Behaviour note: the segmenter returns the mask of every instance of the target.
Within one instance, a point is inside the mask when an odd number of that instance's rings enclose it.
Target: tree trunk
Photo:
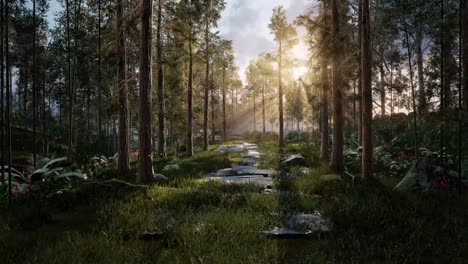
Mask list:
[[[422,32],[421,25],[417,27],[415,42],[416,50],[417,63],[418,71],[418,77],[419,99],[419,109],[420,113],[421,113],[425,112],[426,108],[426,97],[424,79],[424,68],[423,61],[422,40]]]
[[[356,84],[357,80],[355,79],[353,82],[353,98],[354,96],[353,105],[353,129],[356,130],[357,130],[357,111],[356,104],[357,102],[356,98],[357,94],[356,87],[357,89]]]
[[[70,27],[70,17],[69,2],[70,1],[66,0],[66,12],[67,20],[66,24],[67,38],[67,58],[68,62],[67,77],[69,106],[69,130],[68,153],[68,161],[71,162],[72,156],[72,137],[73,133],[72,128],[73,106],[73,93],[72,82],[71,59],[71,50]]]
[[[190,36],[189,39],[189,71],[188,82],[187,105],[187,147],[186,149],[188,158],[193,156],[193,59],[192,40],[192,36]],[[190,34],[193,34],[192,30],[190,30]]]
[[[257,125],[256,114],[256,97],[255,88],[252,89],[254,89],[253,92],[253,131],[256,132],[257,132],[256,125]]]
[[[227,125],[226,118],[226,94],[225,81],[226,69],[223,65],[222,80],[222,98],[223,116],[223,141],[226,141],[226,129]]]
[[[216,112],[215,106],[215,102],[214,87],[211,87],[210,91],[211,97],[211,141],[214,142],[215,142],[215,136],[216,126],[215,121],[216,123],[215,116],[215,110]]]
[[[263,82],[262,91],[262,117],[263,129],[263,133],[266,133],[266,118],[265,101],[265,81]]]
[[[97,86],[98,92],[98,129],[97,133],[98,137],[97,144],[97,153],[101,153],[102,151],[102,146],[101,142],[102,138],[102,122],[101,101],[101,50],[101,0],[98,0],[98,88]]]
[[[153,178],[152,153],[152,137],[151,96],[151,76],[150,71],[151,57],[152,24],[151,26],[152,16],[152,0],[143,0],[143,4],[141,18],[141,54],[140,63],[139,108],[139,173],[136,182],[145,183],[151,182]]]
[[[208,150],[208,144],[209,146],[208,137],[208,112],[209,98],[208,100],[209,94],[209,75],[210,71],[209,52],[208,54],[209,46],[209,27],[207,19],[205,22],[205,42],[206,46],[205,47],[206,51],[205,58],[206,62],[205,77],[204,100],[204,110],[203,131],[203,150],[206,151]],[[214,134],[214,131],[210,132]]]
[[[116,0],[116,5],[117,13],[116,17],[117,43],[118,65],[118,87],[119,109],[118,154],[118,171],[121,176],[125,175],[129,169],[129,160],[128,129],[128,90],[126,76],[126,48],[124,32],[123,13],[123,0]]]
[[[280,39],[279,44],[279,51],[278,72],[279,92],[279,148],[283,150],[284,144],[284,123],[283,104],[283,97],[282,76],[282,54],[283,50],[282,46],[282,42]]]
[[[36,70],[37,72],[36,57],[36,33],[37,29],[36,20],[36,0],[33,0],[33,56],[32,54],[33,66],[32,87],[32,91],[33,113],[33,166],[36,167],[37,163],[37,129],[36,125],[37,119],[37,90],[36,83],[37,75]]]
[[[4,14],[5,8],[3,0],[0,0],[0,10],[1,8],[0,17],[0,114],[1,124],[0,128],[1,152],[1,161],[0,165],[3,169],[5,166],[6,147],[5,142],[5,120],[4,102],[5,93],[4,95],[5,89],[5,64],[4,66],[5,59],[4,48],[5,44],[4,39],[5,38],[4,31],[5,24],[4,18],[5,18]],[[1,176],[3,180],[5,176],[5,170],[1,170],[3,171]]]
[[[329,155],[328,132],[328,92],[329,88],[328,77],[328,64],[325,58],[322,58],[322,62],[321,91],[321,99],[320,120],[320,124],[321,130],[320,128],[321,138],[321,159],[325,160],[329,160]]]
[[[361,146],[362,146],[362,139],[363,117],[363,111],[362,92],[363,94],[362,88],[363,90],[362,77],[361,53],[362,43],[362,18],[363,20],[362,11],[362,0],[358,0],[359,5],[358,10],[358,35],[359,57],[359,63],[358,74],[359,78],[358,85],[358,99],[359,113],[358,136],[358,141]]]
[[[162,32],[161,28],[162,20],[162,4],[163,0],[158,0],[158,7],[157,30],[157,82],[158,118],[158,153],[159,157],[166,157],[166,138],[165,134],[166,126],[165,114],[164,85],[164,74],[162,62],[162,49],[163,49],[161,37]]]
[[[340,30],[339,9],[337,0],[332,0],[332,29],[333,51],[333,75],[332,77],[333,87],[333,148],[331,162],[330,164],[333,169],[337,171],[341,171],[344,169],[343,146],[344,142],[343,135],[343,97],[342,91],[343,86],[340,66],[341,62],[341,53],[338,47],[339,41],[338,39]]]
[[[462,46],[463,52],[462,50],[463,58],[463,92],[464,110],[468,112],[468,0],[461,0],[462,2],[462,29],[463,27],[462,35]]]
[[[47,125],[46,106],[46,84],[45,86],[46,80],[46,74],[44,71],[44,74],[42,86],[42,92],[43,90],[42,98],[43,100],[42,105],[43,133],[43,155],[46,156],[48,155],[47,150],[48,141],[47,140]]]
[[[29,73],[29,69],[25,69],[24,71],[25,75],[25,79],[23,95],[23,110],[26,114],[27,110],[28,95],[28,91]]]
[[[372,116],[372,83],[371,85],[372,77],[372,57],[370,47],[370,28],[369,0],[362,0],[362,31],[361,54],[362,83],[363,93],[363,114],[362,112],[363,120],[362,127],[363,136],[362,177],[365,179],[369,179],[373,177],[373,151]]]
[[[380,76],[380,93],[381,109],[381,113],[382,117],[386,115],[386,96],[385,83],[383,63],[383,56],[381,57],[382,61],[379,66]]]

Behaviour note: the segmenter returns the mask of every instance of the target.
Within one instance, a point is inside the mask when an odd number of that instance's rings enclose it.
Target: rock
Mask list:
[[[153,181],[157,183],[164,183],[169,181],[169,179],[165,176],[161,174],[154,174],[153,177]]]
[[[241,145],[223,145],[219,147],[214,151],[219,152],[223,152],[227,153],[234,152],[243,152],[244,150],[243,146]]]
[[[249,150],[247,154],[248,155],[258,158],[258,159],[262,157],[261,156],[265,155],[264,154],[254,150]]]
[[[147,232],[140,234],[138,237],[139,240],[148,241],[154,241],[161,240],[165,239],[165,237],[163,233],[157,232]]]
[[[430,189],[431,185],[429,180],[433,175],[432,165],[430,160],[427,156],[423,158],[419,159],[395,188],[398,191],[404,191],[421,190],[425,191]]]
[[[253,183],[264,187],[265,188],[270,188],[273,184],[273,179],[270,177],[265,177],[261,175],[242,175],[238,176],[216,176],[208,177],[205,179],[212,180],[213,180],[221,182],[228,184],[240,184]]]
[[[294,215],[290,218],[288,222],[288,226],[297,230],[305,230],[308,234],[317,233],[330,232],[330,225],[331,225],[329,220],[322,217],[318,212],[314,214],[298,214]]]
[[[219,170],[215,173],[210,176],[214,176],[221,177],[232,176],[239,176],[238,171],[234,169],[230,168],[226,168],[226,169]]]
[[[254,150],[258,149],[258,145],[257,144],[253,144],[244,142],[243,144],[243,148],[247,150]]]
[[[245,155],[241,157],[241,163],[246,164],[252,165],[255,166],[258,162],[259,158],[255,157],[251,155]]]
[[[301,154],[296,154],[288,157],[286,160],[282,161],[282,165],[286,166],[287,167],[293,167],[298,166],[307,167],[305,159]]]
[[[267,238],[270,239],[295,239],[306,240],[311,238],[309,234],[301,232],[299,232],[295,230],[287,228],[274,228],[273,230],[265,231],[260,232]]]
[[[239,175],[261,175],[265,177],[266,177],[270,176],[274,174],[274,171],[268,170],[260,170],[253,166],[245,166],[235,165],[234,164],[233,169],[237,171]]]
[[[320,214],[316,213],[317,214],[297,214],[292,216],[286,223],[286,227],[281,228],[277,228],[277,227],[272,230],[261,232],[265,237],[269,239],[296,239],[300,240],[322,238],[324,234],[328,233],[331,229],[329,220],[323,218]]]

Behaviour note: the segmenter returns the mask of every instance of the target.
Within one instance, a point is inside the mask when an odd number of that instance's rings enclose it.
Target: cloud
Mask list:
[[[250,61],[256,58],[261,52],[270,52],[276,50],[276,45],[268,27],[272,13],[273,8],[281,5],[285,8],[288,19],[291,22],[315,2],[314,0],[226,0],[227,4],[226,9],[223,13],[219,26],[220,34],[225,38],[233,41],[233,45],[236,58],[236,62],[240,69],[239,74],[245,83],[245,71]]]

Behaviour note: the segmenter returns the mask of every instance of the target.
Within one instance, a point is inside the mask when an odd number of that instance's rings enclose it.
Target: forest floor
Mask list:
[[[85,184],[77,191],[55,200],[52,207],[61,209],[47,215],[31,201],[23,202],[11,217],[5,218],[0,231],[0,255],[3,263],[465,263],[468,258],[468,197],[436,193],[400,193],[393,190],[399,179],[383,175],[377,181],[365,183],[347,176],[323,177],[332,173],[327,164],[320,161],[315,147],[302,143],[286,145],[285,154],[303,154],[310,170],[290,169],[293,180],[287,182],[275,180],[275,188],[281,192],[266,193],[263,187],[252,184],[225,184],[201,179],[208,173],[228,167],[240,160],[240,153],[221,154],[212,147],[209,152],[199,153],[192,158],[178,159],[179,170],[168,173],[169,183],[149,186],[110,180]],[[262,231],[281,226],[284,213],[320,213],[332,221],[331,231],[319,239],[305,240],[271,240],[262,235]],[[281,171],[276,143],[264,142],[258,150],[264,154],[260,167]],[[172,159],[157,160],[155,171],[161,171]],[[32,225],[42,216],[53,215],[44,224]],[[23,226],[20,232],[7,226]],[[109,171],[109,179],[116,176]]]

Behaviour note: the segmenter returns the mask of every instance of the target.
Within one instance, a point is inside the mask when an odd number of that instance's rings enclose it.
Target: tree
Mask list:
[[[126,52],[125,35],[124,31],[123,0],[116,0],[116,20],[117,42],[118,69],[118,93],[119,103],[118,107],[119,111],[119,117],[118,156],[118,168],[119,174],[123,175],[129,171],[129,156],[128,133],[128,92],[126,72],[127,71],[126,56]]]
[[[156,41],[157,57],[156,61],[157,79],[157,98],[158,114],[157,112],[158,120],[158,157],[166,157],[166,139],[165,134],[166,126],[166,122],[165,113],[166,115],[164,90],[164,81],[163,58],[163,52],[162,54],[163,45],[161,37],[162,33],[162,18],[163,0],[158,0],[157,19],[157,32]]]
[[[209,78],[210,74],[210,44],[212,40],[210,30],[212,26],[216,26],[217,21],[220,19],[220,15],[225,6],[225,2],[222,0],[203,0],[201,4],[202,4],[203,10],[202,9],[204,24],[205,46],[205,78],[204,101],[204,108],[203,141],[203,150],[207,152],[209,143],[208,140],[208,97],[210,82]],[[212,133],[216,133],[213,130]]]
[[[462,16],[463,20],[462,21],[462,38],[463,70],[463,95],[464,107],[465,111],[468,111],[468,54],[468,0],[460,0],[461,2],[462,12]]]
[[[222,101],[223,123],[223,141],[227,141],[227,131],[226,133],[227,128],[226,107],[226,95],[227,85],[229,80],[226,80],[228,74],[233,71],[234,63],[234,59],[232,43],[231,41],[223,40],[220,44],[221,53],[222,53],[221,59],[222,73]]]
[[[151,124],[151,84],[150,68],[151,58],[151,35],[152,0],[144,0],[143,2],[141,18],[141,49],[140,68],[139,117],[139,174],[137,180],[139,182],[151,182],[153,177],[152,155]]]
[[[257,61],[257,65],[261,79],[261,85],[262,107],[262,130],[264,134],[266,131],[266,107],[267,93],[269,93],[271,89],[269,89],[269,84],[274,83],[276,79],[274,71],[270,54],[260,54]]]
[[[321,92],[320,125],[321,131],[320,129],[321,140],[320,155],[321,159],[325,160],[329,160],[329,145],[328,140],[329,142],[328,122],[329,118],[328,117],[328,95],[329,91],[328,72],[328,63],[326,58],[322,58],[321,73]]]
[[[362,0],[362,27],[361,25],[362,30],[361,53],[362,85],[363,96],[362,100],[363,106],[363,113],[362,111],[363,119],[362,126],[363,138],[362,142],[363,146],[362,161],[362,177],[365,179],[369,179],[373,177],[373,156],[372,111],[372,86],[371,82],[372,76],[372,67],[371,62],[372,60],[370,46],[370,32],[369,25],[370,21],[369,8],[369,0]]]
[[[188,57],[187,68],[188,66],[187,83],[187,93],[186,138],[186,148],[187,156],[189,157],[193,156],[193,123],[194,117],[193,109],[194,65],[194,58],[196,55],[196,50],[199,38],[199,30],[201,15],[201,5],[199,0],[181,0],[181,1],[170,3],[173,4],[169,8],[173,17],[173,31],[180,40]]]
[[[296,40],[295,38],[297,34],[296,30],[293,25],[289,24],[287,20],[284,8],[281,6],[274,9],[269,26],[271,33],[275,35],[275,40],[278,44],[278,92],[279,104],[278,108],[279,116],[279,147],[282,149],[284,146],[284,123],[283,100],[283,89],[282,76],[283,58],[285,51],[295,44]]]
[[[338,0],[332,0],[331,5],[332,16],[331,31],[331,35],[333,46],[332,64],[333,64],[332,74],[333,98],[333,146],[330,166],[337,171],[342,171],[344,168],[344,163],[343,150],[344,146],[343,131],[343,94],[342,90],[344,85],[341,74],[341,59],[340,34],[340,5],[338,4]]]
[[[321,142],[320,151],[320,155],[323,160],[329,160],[329,112],[329,92],[330,88],[329,81],[329,57],[333,54],[334,50],[331,49],[330,23],[329,6],[329,1],[322,1],[319,13],[316,17],[312,17],[314,12],[311,10],[300,16],[297,21],[297,24],[305,27],[307,31],[308,43],[311,49],[318,50],[320,65],[316,65],[320,68],[320,113],[319,122]],[[309,92],[309,100],[312,106],[315,99],[315,97]],[[316,61],[315,58],[311,58],[311,62]]]

